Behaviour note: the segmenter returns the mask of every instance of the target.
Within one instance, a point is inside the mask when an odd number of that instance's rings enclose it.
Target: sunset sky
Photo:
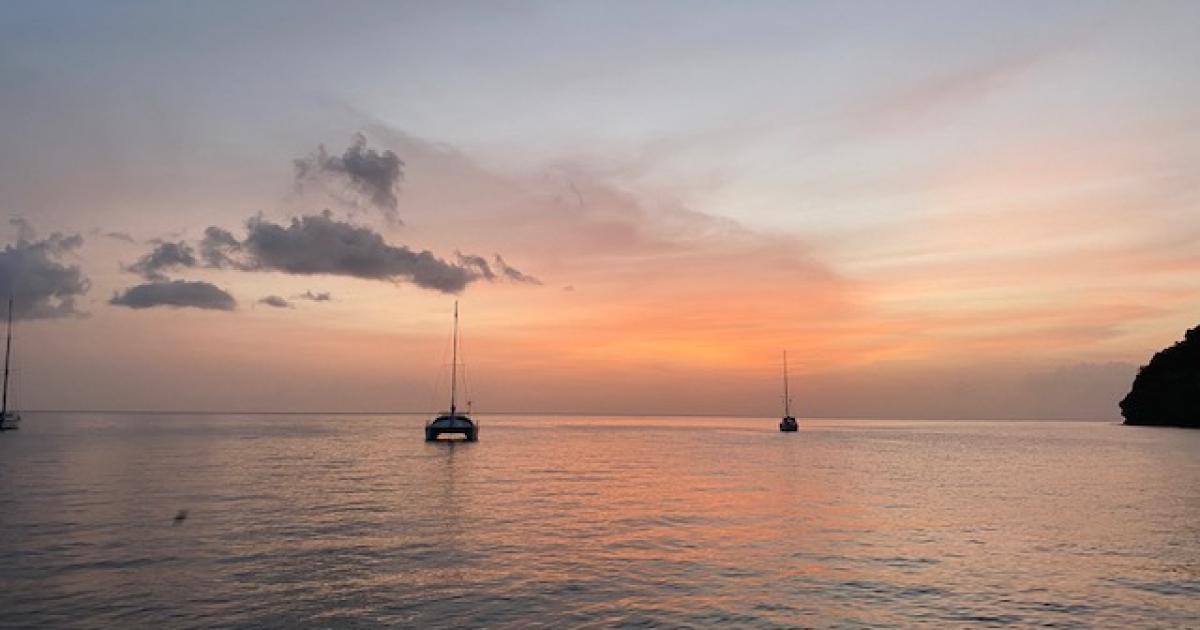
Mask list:
[[[8,3],[0,13],[0,207],[5,216],[0,288],[18,299],[17,364],[22,407],[48,409],[290,410],[429,410],[445,405],[452,303],[460,300],[469,392],[477,410],[774,415],[780,406],[780,353],[788,349],[799,415],[952,418],[1113,418],[1138,364],[1200,322],[1200,3],[1190,2],[660,2],[282,2]]]

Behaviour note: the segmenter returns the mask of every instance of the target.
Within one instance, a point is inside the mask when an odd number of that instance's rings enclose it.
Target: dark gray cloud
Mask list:
[[[321,292],[315,293],[311,291],[306,291],[305,293],[294,296],[297,299],[302,299],[317,302],[321,302],[332,301],[331,293],[327,292]]]
[[[471,254],[467,254],[457,251],[455,252],[460,265],[472,269],[481,277],[489,281],[494,281],[496,276],[488,262],[484,257]]]
[[[55,233],[42,240],[36,240],[34,232],[24,220],[11,221],[18,229],[19,236],[16,244],[7,245],[0,252],[0,299],[12,297],[14,304],[14,317],[18,319],[52,318],[83,315],[76,307],[75,299],[87,292],[91,285],[78,265],[65,264],[60,260],[84,244],[81,236]]]
[[[274,295],[269,295],[258,300],[258,303],[277,308],[291,308],[292,306],[290,302],[282,297]]]
[[[214,268],[232,268],[242,270],[247,270],[240,266],[234,257],[241,253],[241,243],[231,232],[215,226],[210,226],[205,231],[205,235],[199,245],[201,258],[206,266]]]
[[[542,281],[535,277],[525,273],[507,264],[499,254],[494,254],[494,261],[496,268],[503,276],[512,281],[522,283],[538,285],[543,285]]]
[[[517,269],[507,264],[499,254],[495,254],[492,263],[482,256],[455,251],[456,256],[460,265],[471,270],[481,278],[491,282],[501,278],[514,282],[541,285],[541,281],[535,277],[524,273]]]
[[[210,227],[200,248],[205,261],[211,266],[249,271],[276,271],[300,275],[328,274],[397,282],[407,281],[422,287],[455,294],[480,275],[474,270],[448,262],[427,251],[415,251],[407,247],[388,244],[380,234],[369,228],[334,219],[329,210],[319,214],[295,218],[287,225],[276,224],[257,216],[247,222],[247,236],[240,242],[225,230]]]
[[[354,136],[351,146],[340,156],[330,155],[322,144],[314,154],[294,161],[297,182],[314,181],[333,181],[340,182],[383,212],[389,220],[398,221],[398,205],[397,190],[403,175],[403,163],[393,151],[385,150],[381,152],[367,148],[367,138],[359,132]]]
[[[150,252],[141,257],[137,262],[129,266],[125,270],[139,275],[149,281],[158,281],[167,280],[167,276],[163,274],[163,270],[172,270],[182,268],[191,268],[197,266],[198,261],[191,246],[184,242],[161,242]]]
[[[176,308],[192,308],[230,311],[235,309],[237,303],[230,294],[211,283],[200,281],[174,280],[176,281],[156,281],[135,286],[113,296],[109,304],[137,309],[143,309],[162,306]]]

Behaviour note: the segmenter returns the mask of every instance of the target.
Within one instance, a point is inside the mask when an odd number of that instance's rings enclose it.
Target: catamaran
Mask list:
[[[425,441],[436,441],[442,434],[460,434],[465,436],[466,441],[473,442],[478,440],[478,425],[467,415],[458,413],[456,406],[457,380],[458,326],[458,301],[454,303],[454,320],[451,391],[449,412],[440,415],[426,424],[425,429]]]
[[[786,349],[783,353],[783,372],[784,402],[785,406],[784,413],[784,417],[780,420],[779,428],[781,432],[794,432],[798,431],[798,424],[796,418],[791,415],[790,408],[790,400],[787,366],[787,356]]]
[[[17,429],[21,419],[18,413],[9,410],[8,402],[10,367],[12,340],[13,299],[10,297],[8,304],[6,344],[5,350],[2,395],[0,395],[0,431]]]

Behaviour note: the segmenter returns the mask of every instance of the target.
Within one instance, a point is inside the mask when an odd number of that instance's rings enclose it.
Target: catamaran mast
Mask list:
[[[787,356],[785,349],[784,349],[783,354],[784,400],[785,398],[785,417],[790,417],[790,398],[788,388]]]
[[[450,415],[454,417],[456,410],[455,400],[456,396],[457,364],[458,326],[458,301],[456,300],[454,304],[454,325],[453,340],[452,363],[452,381],[451,394]]]
[[[12,321],[13,301],[11,297],[8,302],[7,325],[6,342],[4,364],[3,387],[2,397],[0,397],[0,424],[7,418],[7,403],[8,389],[12,335]]]

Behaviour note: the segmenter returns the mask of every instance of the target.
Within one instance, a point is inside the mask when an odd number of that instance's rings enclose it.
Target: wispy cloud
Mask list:
[[[294,298],[317,302],[325,302],[332,301],[332,297],[330,292],[314,292],[310,290],[302,294],[295,295]]]
[[[460,265],[471,269],[483,279],[489,281],[495,281],[499,279],[507,280],[512,282],[536,285],[543,285],[539,279],[523,272],[507,264],[499,254],[494,254],[492,263],[482,256],[471,254],[466,254],[456,251],[456,256]]]
[[[408,183],[405,196],[418,208],[446,199],[436,219],[446,225],[464,225],[511,250],[524,252],[538,268],[550,269],[575,290],[546,292],[516,298],[507,306],[526,327],[538,330],[538,339],[529,341],[520,354],[530,357],[567,355],[582,366],[613,362],[628,365],[741,365],[787,343],[811,342],[832,351],[843,338],[832,329],[841,322],[862,316],[856,285],[816,256],[804,238],[782,233],[762,233],[730,220],[637,192],[613,180],[610,171],[593,169],[586,161],[556,168],[570,177],[500,172],[486,168],[452,147],[431,144],[385,128],[369,127],[373,136],[398,150],[423,176]],[[512,267],[505,256],[487,259],[463,253],[459,260],[483,275],[530,283],[544,280]]]
[[[490,281],[496,279],[496,274],[492,271],[491,266],[485,257],[471,254],[466,254],[456,251],[455,253],[460,265],[472,269],[481,277]]]
[[[538,285],[543,285],[542,281],[507,264],[499,254],[495,254],[494,259],[495,265],[504,277],[514,282]]]
[[[104,237],[114,240],[131,244],[136,244],[137,240],[127,233],[117,231],[103,232]]]
[[[403,175],[403,163],[394,151],[387,150],[381,151],[368,148],[366,136],[360,133],[355,135],[350,145],[341,156],[329,154],[324,145],[320,146],[316,152],[294,161],[297,183],[315,182],[340,186],[383,213],[385,217],[394,222],[399,221],[397,191]]]
[[[162,242],[156,245],[154,249],[126,268],[126,271],[139,275],[149,281],[159,281],[166,280],[167,276],[162,272],[185,268],[192,268],[199,264],[193,249],[185,242]]]
[[[242,250],[242,243],[229,231],[216,226],[209,226],[205,231],[204,236],[199,244],[200,255],[206,266],[214,268],[230,268],[244,270],[252,270],[252,267],[243,267],[239,261]]]

